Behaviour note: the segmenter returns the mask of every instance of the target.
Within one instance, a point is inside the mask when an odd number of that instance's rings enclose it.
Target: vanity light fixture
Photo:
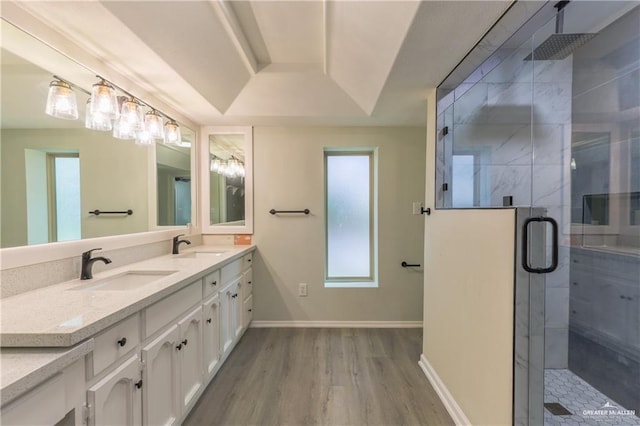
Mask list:
[[[180,127],[175,120],[132,95],[118,86],[99,76],[95,76],[101,81],[93,85],[90,92],[63,79],[54,75],[54,80],[50,83],[46,109],[46,114],[59,118],[74,120],[78,118],[78,110],[74,88],[90,95],[86,105],[85,127],[92,130],[107,131],[113,130],[113,138],[130,140],[135,139],[137,144],[149,146],[161,139],[166,144],[188,148],[192,147],[190,141],[182,141]],[[147,107],[151,110],[145,114],[143,107]],[[116,90],[122,92],[125,96],[118,96]],[[168,120],[163,125],[163,117]]]
[[[85,116],[85,128],[93,130],[104,131],[111,131],[113,126],[110,118],[105,114],[99,111],[97,112],[92,112],[92,99],[90,96],[87,101]]]
[[[135,132],[142,130],[144,121],[143,115],[142,106],[134,97],[131,97],[123,102],[119,120],[120,124],[125,124],[125,126],[129,128]]]
[[[78,119],[78,112],[76,96],[69,83],[55,76],[53,77],[56,79],[50,82],[45,112],[49,115],[58,118],[70,120],[74,120]]]
[[[118,118],[120,113],[118,106],[116,91],[114,87],[102,78],[98,77],[102,80],[92,86],[91,95],[91,106],[90,113],[94,115],[99,114],[105,115],[109,119],[114,120]]]
[[[179,145],[181,142],[181,134],[179,125],[172,119],[169,119],[164,126],[164,144],[171,145]]]
[[[244,164],[238,159],[233,156],[231,156],[229,160],[225,161],[213,155],[210,162],[210,171],[211,171],[220,175],[223,175],[229,178],[239,177],[244,178],[245,174]]]
[[[144,129],[150,134],[151,138],[156,139],[164,139],[163,121],[162,117],[158,114],[156,110],[152,109],[144,115]]]

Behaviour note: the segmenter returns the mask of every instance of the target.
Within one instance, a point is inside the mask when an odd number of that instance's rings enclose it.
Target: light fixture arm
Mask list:
[[[73,88],[83,92],[84,93],[88,95],[91,95],[91,93],[83,88],[71,82],[56,75],[53,75],[53,78],[62,82],[63,82]]]

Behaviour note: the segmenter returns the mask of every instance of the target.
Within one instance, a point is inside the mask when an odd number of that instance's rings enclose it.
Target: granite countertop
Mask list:
[[[59,372],[93,350],[95,340],[89,339],[84,342],[71,348],[0,348],[1,383],[0,396],[0,405],[3,405]]]
[[[222,252],[217,254],[191,258],[171,255],[161,256],[94,275],[94,280],[74,280],[27,292],[0,300],[1,326],[0,371],[0,397],[3,405],[52,376],[93,350],[95,340],[88,338],[202,277],[212,271],[232,262],[255,249],[255,245],[244,246],[199,246],[184,250],[181,254],[193,252]],[[78,291],[77,288],[92,285],[101,280],[121,274],[128,271],[176,271],[170,275],[160,276],[158,280],[135,289],[114,291]]]
[[[1,323],[0,328],[0,342],[2,347],[70,347],[98,333],[106,328],[154,303],[212,271],[228,264],[255,249],[255,245],[243,246],[200,246],[184,250],[182,254],[191,252],[220,251],[220,254],[190,258],[168,255],[162,256],[131,264],[94,275],[93,280],[82,281],[78,279],[27,292],[0,300]],[[104,279],[122,274],[128,271],[175,271],[168,275],[161,275],[151,283],[131,289],[123,290],[77,290]]]

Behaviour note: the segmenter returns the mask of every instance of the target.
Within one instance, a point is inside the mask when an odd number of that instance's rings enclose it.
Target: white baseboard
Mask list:
[[[423,321],[259,321],[253,320],[250,325],[251,328],[423,328]]]
[[[461,408],[457,403],[445,385],[441,380],[436,372],[423,354],[421,354],[419,364],[424,373],[440,398],[443,404],[456,425],[471,425],[471,423],[466,416]]]

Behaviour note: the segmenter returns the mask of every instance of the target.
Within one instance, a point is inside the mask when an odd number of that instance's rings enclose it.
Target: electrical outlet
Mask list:
[[[424,207],[422,202],[413,202],[413,215],[421,215],[422,213],[422,208]]]
[[[299,283],[298,288],[298,295],[301,297],[305,297],[308,295],[308,291],[307,284],[305,283]]]

